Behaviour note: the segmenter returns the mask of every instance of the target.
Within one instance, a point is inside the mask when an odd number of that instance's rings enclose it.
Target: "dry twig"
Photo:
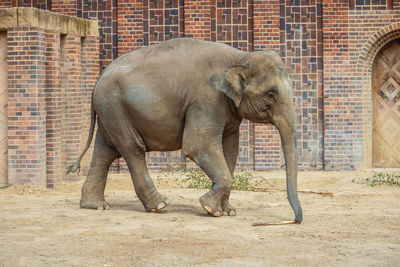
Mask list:
[[[300,224],[300,222],[292,221],[284,221],[280,222],[273,223],[265,222],[261,222],[253,223],[252,226],[269,226],[278,225],[295,224]]]
[[[244,186],[239,188],[244,189],[245,189],[253,191],[265,192],[270,191],[278,191],[285,192],[286,190],[287,189],[268,187],[249,186]],[[334,194],[331,192],[321,191],[303,190],[299,190],[296,192],[303,193],[320,194],[320,195],[333,197]]]

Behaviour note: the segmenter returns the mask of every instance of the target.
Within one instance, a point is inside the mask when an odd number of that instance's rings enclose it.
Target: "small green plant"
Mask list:
[[[212,185],[211,180],[205,175],[203,171],[194,169],[184,169],[183,172],[186,177],[185,180],[188,188],[203,189],[210,189]],[[240,172],[235,172],[232,178],[232,190],[240,190],[245,191],[249,190],[250,180],[248,179],[252,178],[252,173],[244,171],[238,171]]]
[[[353,179],[352,182],[355,183],[364,183],[372,187],[378,186],[381,185],[400,186],[400,175],[386,173],[378,172],[373,172],[373,174],[371,178],[367,177],[368,178],[363,178]]]
[[[203,171],[191,168],[189,169],[183,169],[183,172],[186,177],[185,182],[188,182],[187,186],[188,188],[201,189],[207,189],[211,188],[212,183],[210,179],[205,175]]]
[[[252,178],[252,174],[250,172],[242,171],[238,171],[240,172],[235,172],[232,178],[232,190],[239,190],[248,191],[249,189],[250,182],[249,179]]]

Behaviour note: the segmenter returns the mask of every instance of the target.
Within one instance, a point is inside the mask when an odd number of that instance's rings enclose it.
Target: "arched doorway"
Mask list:
[[[384,168],[400,168],[400,39],[396,39],[385,45],[378,53],[373,64],[372,85],[373,122],[372,137],[372,163],[373,167]]]

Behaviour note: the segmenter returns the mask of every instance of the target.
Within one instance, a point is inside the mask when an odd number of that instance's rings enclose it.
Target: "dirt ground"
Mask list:
[[[301,225],[252,226],[253,222],[292,220],[294,216],[286,198],[286,193],[277,191],[260,192],[232,191],[231,202],[237,209],[237,216],[215,218],[208,216],[197,200],[206,190],[180,188],[180,173],[152,174],[161,193],[169,197],[171,204],[162,213],[146,213],[134,192],[128,175],[110,175],[106,190],[106,199],[110,204],[110,210],[85,210],[79,208],[81,182],[63,184],[52,190],[29,185],[0,189],[0,266],[294,266],[400,266],[400,187],[392,186],[371,187],[364,184],[353,183],[351,179],[369,176],[371,172],[299,172],[299,190],[328,191],[334,193],[333,197],[304,193],[299,194],[304,213],[304,221]],[[285,172],[254,172],[253,177],[264,178],[263,186],[285,188]]]

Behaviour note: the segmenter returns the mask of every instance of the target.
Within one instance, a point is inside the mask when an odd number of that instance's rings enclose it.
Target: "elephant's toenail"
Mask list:
[[[159,211],[167,206],[165,203],[159,203],[157,207],[157,211]]]
[[[218,217],[222,216],[221,212],[219,211],[218,211],[214,213],[213,216]]]
[[[203,207],[207,212],[211,214],[212,210],[211,207],[207,206],[203,206]]]

